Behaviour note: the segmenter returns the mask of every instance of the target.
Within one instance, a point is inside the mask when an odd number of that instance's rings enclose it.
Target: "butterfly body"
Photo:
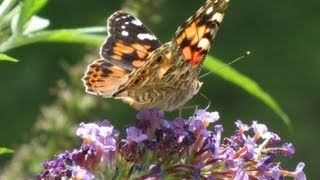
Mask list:
[[[135,109],[148,108],[157,108],[167,111],[171,111],[182,106],[196,94],[197,94],[202,84],[197,78],[205,56],[209,50],[213,39],[223,18],[224,12],[227,7],[228,0],[207,0],[206,4],[202,7],[178,29],[171,41],[162,45],[152,33],[139,20],[128,14],[120,11],[113,14],[108,20],[108,27],[109,35],[102,47],[100,53],[102,59],[96,61],[89,65],[86,74],[83,79],[88,93],[110,98],[120,99],[129,104]]]
[[[193,77],[194,76],[193,69],[191,64],[183,60],[180,54],[175,52],[180,50],[174,47],[178,46],[168,43],[163,45],[152,53],[150,55],[142,66],[134,70],[128,77],[129,80],[124,84],[120,86],[118,90],[113,93],[113,97],[117,99],[121,99],[128,103],[133,107],[137,109],[144,108],[152,108],[156,107],[168,111],[173,110],[183,105],[199,91],[202,83]],[[177,67],[180,71],[175,71]]]

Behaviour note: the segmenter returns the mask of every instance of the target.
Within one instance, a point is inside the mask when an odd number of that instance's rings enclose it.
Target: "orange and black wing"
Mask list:
[[[91,94],[100,95],[104,97],[112,97],[113,92],[114,92],[118,89],[120,85],[126,82],[130,71],[125,69],[118,66],[116,66],[103,59],[100,59],[95,61],[87,67],[87,70],[84,77],[82,79],[86,88],[86,92],[90,93]]]
[[[204,6],[203,6],[178,29],[174,36],[173,41],[178,44],[179,48],[184,60],[190,61],[192,67],[200,69],[205,56],[209,50],[212,42],[217,32],[224,15],[226,9],[228,4],[228,0],[207,0]]]
[[[160,42],[150,30],[138,19],[129,14],[124,12],[119,11],[112,14],[108,20],[108,36],[105,42],[101,47],[100,54],[102,59],[104,59],[108,61],[112,64],[116,65],[129,70],[132,70],[137,67],[140,67],[150,52],[154,51],[156,49],[161,46]]]
[[[105,42],[101,47],[100,51],[101,59],[95,61],[87,67],[87,71],[82,79],[86,88],[86,92],[97,95],[101,95],[105,97],[112,97],[114,92],[123,84],[128,80],[128,76],[134,68],[140,67],[145,60],[149,53],[161,46],[159,41],[147,27],[142,24],[140,20],[124,12],[119,11],[116,12],[108,18],[108,36]]]

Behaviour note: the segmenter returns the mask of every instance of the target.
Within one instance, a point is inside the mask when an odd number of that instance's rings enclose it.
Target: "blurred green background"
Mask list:
[[[226,130],[225,134],[229,136],[234,129],[233,121],[240,119],[250,124],[253,119],[266,124],[270,130],[279,134],[284,142],[292,142],[296,148],[296,153],[293,158],[283,163],[283,169],[294,170],[298,162],[302,161],[306,163],[305,171],[308,179],[319,179],[320,156],[318,155],[320,144],[317,139],[319,130],[320,90],[320,25],[319,21],[320,13],[320,1],[256,1],[252,0],[242,1],[236,1],[232,0],[219,33],[214,42],[210,53],[226,62],[230,61],[244,54],[247,50],[251,51],[252,55],[231,66],[255,80],[278,101],[283,109],[291,118],[294,128],[294,133],[290,134],[287,128],[277,115],[259,101],[242,90],[212,74],[203,79],[204,85],[200,92],[204,94],[211,100],[210,110],[218,110],[221,116],[220,122]],[[0,145],[17,150],[24,144],[26,148],[18,152],[29,151],[37,153],[41,151],[50,151],[48,159],[65,149],[78,147],[79,142],[65,141],[73,138],[76,130],[67,128],[58,130],[57,119],[74,122],[91,121],[107,118],[119,129],[123,129],[124,124],[133,123],[135,118],[135,112],[129,106],[118,101],[100,98],[86,95],[80,79],[86,68],[86,63],[98,58],[99,47],[87,45],[54,43],[54,44],[41,43],[22,47],[9,51],[8,54],[21,60],[17,63],[0,62],[0,77],[1,81],[0,92]],[[47,5],[38,15],[51,21],[50,29],[98,26],[104,26],[107,17],[115,11],[123,8],[139,14],[139,18],[155,33],[162,42],[170,40],[177,27],[181,24],[201,6],[204,1],[184,0],[169,1],[165,0],[125,0],[121,1],[101,0],[81,0],[77,1],[65,0],[51,0]],[[52,126],[57,125],[56,131],[48,131],[56,136],[67,134],[67,138],[61,137],[58,142],[49,145],[45,143],[50,135],[47,131],[42,133],[44,125],[38,122],[46,118],[50,115]],[[0,157],[1,172],[9,173],[15,162],[14,154]],[[40,167],[39,163],[45,159],[38,159],[34,158],[31,163],[26,163],[27,169],[23,169],[22,174],[32,176]],[[198,104],[204,108],[208,102],[198,94],[189,104]],[[32,138],[37,138],[46,149],[42,149],[32,145]],[[184,114],[190,114],[194,110],[186,110]],[[57,110],[52,113],[53,105]],[[167,117],[174,117],[174,112]],[[60,149],[54,145],[59,144]],[[43,138],[44,133],[47,137]]]

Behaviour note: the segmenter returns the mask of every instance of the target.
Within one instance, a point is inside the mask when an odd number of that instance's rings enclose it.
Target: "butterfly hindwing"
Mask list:
[[[211,42],[215,36],[221,22],[223,18],[225,10],[226,10],[228,1],[226,0],[212,0],[206,2],[206,4],[202,7],[191,17],[181,26],[178,29],[174,36],[173,41],[177,43],[180,47],[181,52],[184,60],[190,61],[190,62],[194,68],[200,68],[203,60],[206,54],[210,50]]]
[[[106,60],[102,59],[95,61],[87,67],[87,70],[84,77],[82,79],[84,83],[86,88],[86,92],[91,93],[89,94],[101,95],[105,97],[112,97],[113,92],[115,92],[119,87],[119,86],[127,81],[130,71],[110,63]]]
[[[129,14],[121,11],[118,11],[109,17],[108,22],[108,36],[105,42],[101,47],[100,54],[102,58],[108,61],[112,64],[116,65],[129,70],[132,70],[137,67],[140,67],[148,54],[156,49],[161,46],[160,42],[151,31],[136,18]]]

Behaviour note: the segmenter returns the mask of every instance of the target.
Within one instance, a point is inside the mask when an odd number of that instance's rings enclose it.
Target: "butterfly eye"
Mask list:
[[[145,79],[142,77],[137,78],[135,81],[134,79],[133,85],[136,86],[140,85],[143,81]]]

